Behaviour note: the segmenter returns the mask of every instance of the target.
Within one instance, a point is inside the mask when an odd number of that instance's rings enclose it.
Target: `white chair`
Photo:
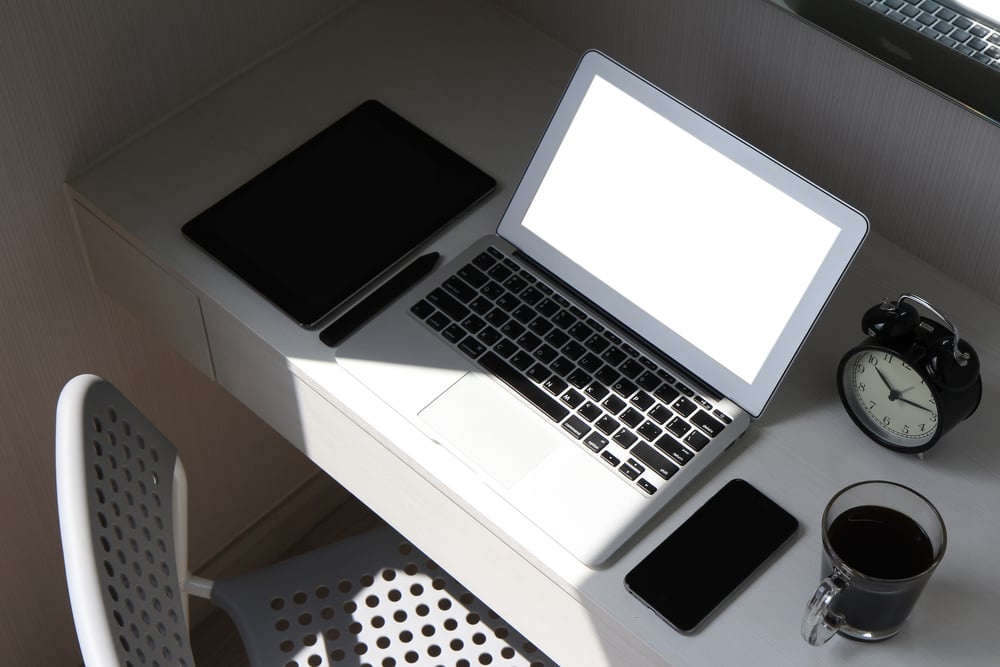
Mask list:
[[[59,520],[73,616],[84,661],[89,666],[194,666],[188,631],[187,594],[209,598],[233,617],[254,667],[344,665],[549,665],[550,660],[392,529],[377,529],[243,576],[213,582],[191,575],[188,569],[186,477],[175,448],[119,391],[98,376],[80,375],[66,384],[59,398],[56,422],[56,459]]]

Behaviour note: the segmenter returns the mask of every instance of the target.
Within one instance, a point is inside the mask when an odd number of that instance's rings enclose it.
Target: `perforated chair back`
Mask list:
[[[546,667],[554,663],[388,525],[242,576],[212,582],[189,576],[186,552],[186,477],[174,446],[108,382],[90,374],[71,379],[59,397],[56,425],[56,458],[59,519],[72,609],[84,661],[91,667],[111,665],[194,667],[188,632],[186,591],[208,597],[232,616],[253,667],[386,667],[421,664],[467,667],[490,664],[517,667]]]
[[[182,581],[186,574],[186,544],[175,545],[175,522],[179,521],[181,542],[186,518],[184,476],[174,447],[114,386],[94,375],[81,375],[68,382],[59,396],[56,420],[56,464],[59,519],[67,580],[75,625],[86,665],[163,666],[193,667]]]

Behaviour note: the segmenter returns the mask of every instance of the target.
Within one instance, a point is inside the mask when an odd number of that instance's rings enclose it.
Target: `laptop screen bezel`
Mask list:
[[[584,53],[498,225],[497,234],[519,248],[522,252],[621,323],[635,335],[723,397],[729,398],[753,417],[760,416],[869,231],[868,219],[860,212],[598,51]],[[752,382],[744,380],[622,296],[521,224],[595,76],[603,79],[829,221],[841,231]],[[753,326],[753,322],[733,322],[733,338],[739,338],[741,327]]]

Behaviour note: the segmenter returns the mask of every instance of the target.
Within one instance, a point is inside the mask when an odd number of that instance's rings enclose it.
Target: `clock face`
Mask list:
[[[901,449],[926,447],[933,439],[939,425],[939,407],[931,390],[917,371],[905,361],[888,350],[866,349],[856,353],[843,367],[841,380],[844,399],[859,422],[877,438],[885,443]]]

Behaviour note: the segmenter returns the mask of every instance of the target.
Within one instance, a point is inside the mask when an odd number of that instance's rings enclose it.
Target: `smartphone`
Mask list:
[[[798,529],[798,520],[746,481],[735,478],[723,487],[625,576],[625,587],[669,624],[682,633],[692,633],[792,536]]]

